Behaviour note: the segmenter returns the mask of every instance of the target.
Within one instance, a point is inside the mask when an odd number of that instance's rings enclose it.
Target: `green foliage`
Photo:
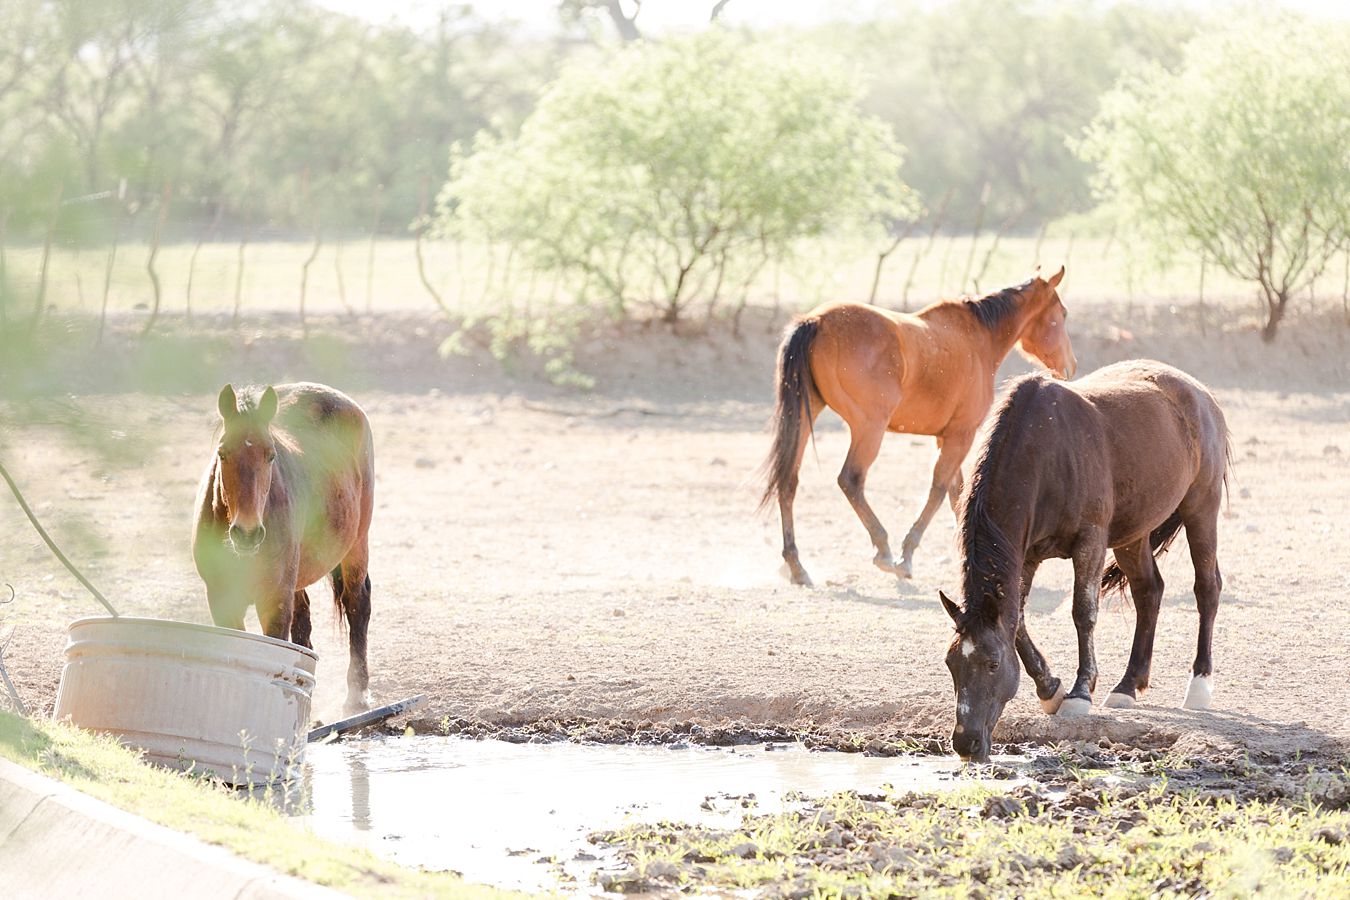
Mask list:
[[[1268,307],[1264,338],[1272,340],[1291,295],[1320,274],[1334,255],[1350,243],[1350,64],[1350,28],[1342,23],[1282,17],[1249,18],[1223,30],[1197,38],[1187,46],[1184,61],[1174,72],[1156,66],[1126,78],[1103,99],[1101,112],[1078,147],[1084,158],[1098,163],[1097,191],[1164,254],[1178,247],[1201,253],[1231,275],[1258,284]]]
[[[1099,98],[1123,72],[1154,62],[1172,66],[1197,25],[1194,12],[1136,0],[1085,4],[1076,0],[957,0],[944,4],[898,2],[872,20],[826,26],[815,39],[842,48],[872,76],[865,107],[887,121],[907,149],[905,177],[931,208],[951,189],[945,224],[969,228],[977,218],[985,185],[989,186],[985,227],[1006,222],[1033,231],[1036,223],[1090,207],[1089,168],[1065,146],[1064,136],[1080,132],[1096,113]]]
[[[583,280],[582,296],[601,296],[616,314],[629,314],[635,301],[652,301],[666,321],[677,321],[693,303],[707,303],[710,309],[739,286],[742,292],[767,260],[787,253],[792,240],[838,232],[855,232],[915,213],[916,201],[899,176],[900,150],[884,123],[859,112],[860,83],[845,62],[790,43],[744,40],[719,28],[656,45],[640,43],[571,64],[544,95],[515,138],[481,133],[468,154],[456,154],[439,201],[439,232],[507,242],[538,269],[566,273]]]
[[[510,27],[481,21],[467,5],[446,5],[434,22],[418,28],[394,23],[376,26],[305,0],[261,0],[240,5],[212,0],[0,0],[0,192],[0,220],[12,236],[40,237],[59,187],[65,199],[84,198],[79,206],[62,206],[60,240],[108,239],[114,230],[148,232],[156,216],[156,199],[171,182],[176,202],[170,225],[223,219],[225,227],[346,230],[369,227],[379,214],[386,230],[401,229],[430,198],[452,141],[470,136],[493,119],[520,120],[551,65],[549,45],[517,34],[512,53],[502,53]],[[98,229],[74,227],[81,217]]]

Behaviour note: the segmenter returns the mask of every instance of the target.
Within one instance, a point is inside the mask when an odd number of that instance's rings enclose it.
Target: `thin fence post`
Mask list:
[[[156,223],[152,233],[152,241],[146,265],[147,272],[152,282],[153,302],[151,313],[140,335],[143,338],[149,334],[156,322],[161,308],[161,284],[155,265],[162,233],[172,196],[172,182],[166,180],[162,193]]]
[[[375,205],[368,247],[366,281],[366,313],[371,314],[373,303],[373,274],[376,240],[380,227],[384,201],[384,186],[380,184],[375,187]]]
[[[869,294],[868,304],[875,304],[883,267],[887,258],[899,247],[901,243],[909,237],[917,223],[917,219],[910,221],[903,230],[894,239],[888,248],[878,254],[873,280]]]
[[[189,325],[192,321],[192,293],[197,259],[204,242],[209,234],[210,241],[214,243],[223,214],[224,198],[217,198],[215,210],[211,224],[206,235],[200,232],[189,261],[185,294],[185,315]]]
[[[233,301],[232,326],[236,328],[240,325],[242,299],[242,287],[245,271],[245,253],[250,234],[252,222],[252,208],[245,212],[244,222],[237,253],[236,275]]]
[[[445,303],[441,294],[435,288],[426,273],[424,256],[422,247],[425,234],[430,224],[427,213],[427,180],[424,176],[422,181],[418,216],[415,228],[415,253],[418,275],[423,286],[446,317],[450,317],[450,311]]]
[[[55,192],[45,238],[38,286],[35,297],[34,314],[30,327],[35,330],[39,323],[44,310],[51,248],[58,220],[64,185],[60,183]]]
[[[120,238],[120,230],[122,222],[122,208],[120,203],[114,203],[114,209],[112,239],[105,269],[105,276],[103,285],[97,342],[101,344],[104,335],[110,290]]]
[[[1207,336],[1205,296],[1205,287],[1207,260],[1207,254],[1202,252],[1200,262],[1200,273],[1198,289],[1198,309],[1200,329],[1202,336]]]
[[[10,293],[8,282],[6,242],[7,238],[7,224],[10,212],[6,208],[0,215],[0,326],[7,325],[8,314],[7,310],[9,301]]]
[[[923,249],[915,253],[902,293],[902,310],[907,312],[909,308],[909,294],[915,280],[918,267],[923,257],[931,251],[953,195],[954,188],[949,186],[943,196],[935,213],[926,244]]]
[[[963,292],[970,276],[976,249],[991,193],[991,183],[986,181],[981,191],[971,238],[971,243],[957,293]]]
[[[319,214],[316,207],[312,216],[312,229],[314,237],[314,241],[309,255],[302,264],[299,299],[299,317],[303,335],[308,338],[308,331],[306,315],[306,304],[308,273],[312,264],[317,257],[321,244],[321,231]],[[302,206],[310,206],[309,185],[309,166],[303,169],[301,184],[301,198]]]

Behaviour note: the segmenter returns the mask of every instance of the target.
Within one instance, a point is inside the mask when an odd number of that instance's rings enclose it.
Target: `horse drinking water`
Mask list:
[[[205,586],[214,623],[243,631],[245,609],[254,604],[264,633],[312,648],[310,607],[306,587],[330,575],[335,604],[346,621],[350,647],[346,713],[368,709],[367,631],[371,610],[371,586],[368,574],[368,536],[373,506],[373,441],[367,417],[355,402],[337,390],[319,384],[299,383],[246,391],[240,397],[229,384],[221,390],[217,403],[222,421],[215,452],[199,487],[193,542],[194,561]]]
[[[1199,619],[1198,645],[1184,707],[1206,709],[1211,701],[1211,642],[1222,582],[1216,556],[1218,515],[1230,459],[1227,428],[1220,408],[1205,387],[1188,375],[1161,363],[1139,359],[1106,367],[1070,384],[1057,383],[1037,374],[1018,380],[997,412],[964,500],[960,531],[964,608],[939,595],[957,630],[945,659],[954,679],[957,707],[953,746],[963,758],[987,760],[993,728],[1019,685],[1018,657],[1034,682],[1044,710],[1066,717],[1089,713],[1098,674],[1093,639],[1099,594],[1128,582],[1137,611],[1135,636],[1124,676],[1105,701],[1111,707],[1131,707],[1149,685],[1154,636],[1164,586],[1154,557],[1162,554],[1184,525],[1192,559]],[[1078,637],[1078,670],[1068,696],[1027,632],[1023,606],[1039,563],[1050,557],[1072,558],[1075,576],[1072,615]],[[1102,571],[1108,547],[1114,552],[1114,561]]]
[[[961,490],[961,465],[993,400],[995,373],[1014,346],[1064,379],[1072,376],[1077,366],[1065,324],[1066,312],[1056,290],[1064,275],[1063,267],[1047,281],[1039,277],[978,299],[938,301],[913,315],[861,304],[826,304],[793,321],[781,344],[777,368],[773,445],[764,466],[768,481],[759,506],[762,510],[776,496],[781,516],[784,560],[793,584],[811,585],[796,548],[792,513],[802,458],[816,418],[827,405],[848,424],[851,444],[837,482],[872,538],[877,567],[906,579],[912,575],[912,556],[942,500],[949,497],[954,509]],[[894,562],[886,531],[863,496],[866,477],[887,431],[935,436],[939,451],[926,504],[904,540],[902,561]]]

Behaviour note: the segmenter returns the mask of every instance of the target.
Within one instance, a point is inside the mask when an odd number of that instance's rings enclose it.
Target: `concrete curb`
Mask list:
[[[290,877],[119,809],[13,763],[0,758],[0,883],[5,900],[48,900],[52,898],[136,898],[140,900],[177,900],[186,896],[199,900],[336,900],[347,895]]]

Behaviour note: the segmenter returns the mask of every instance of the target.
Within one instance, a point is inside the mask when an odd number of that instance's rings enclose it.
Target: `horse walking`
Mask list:
[[[759,505],[761,510],[777,497],[782,523],[784,560],[793,584],[811,585],[795,544],[793,508],[801,462],[815,419],[827,405],[850,427],[850,447],[837,482],[868,532],[876,551],[874,564],[905,579],[912,576],[912,556],[943,498],[949,498],[954,510],[961,490],[961,465],[993,400],[995,373],[1014,346],[1064,378],[1072,377],[1077,366],[1065,324],[1066,312],[1056,290],[1064,275],[1063,267],[1047,281],[1039,277],[978,299],[939,301],[912,315],[861,304],[826,304],[795,320],[784,335],[777,366],[773,445],[764,466],[768,481]],[[926,504],[903,541],[901,562],[894,561],[885,530],[864,497],[864,483],[887,431],[935,436],[939,451]]]
[[[372,434],[365,414],[353,400],[333,388],[308,382],[248,390],[241,397],[227,384],[217,398],[221,421],[216,450],[199,487],[193,539],[193,558],[205,585],[213,621],[219,626],[243,630],[245,609],[254,604],[264,634],[312,648],[310,607],[306,587],[330,575],[335,604],[347,623],[350,651],[345,710],[350,714],[369,707],[367,637],[371,608],[371,586],[368,574],[368,534],[372,518],[374,478]]]
[[[1089,713],[1098,675],[1093,641],[1099,594],[1128,584],[1138,612],[1127,670],[1105,702],[1108,707],[1132,707],[1149,685],[1153,643],[1164,586],[1156,562],[1184,525],[1194,568],[1199,627],[1192,677],[1183,704],[1188,709],[1208,709],[1212,694],[1212,635],[1222,584],[1217,558],[1217,522],[1231,456],[1225,417],[1206,387],[1184,373],[1155,361],[1136,360],[1105,367],[1072,384],[1059,384],[1037,374],[1019,380],[998,411],[964,499],[960,537],[963,559],[963,608],[940,594],[957,632],[945,658],[955,684],[958,707],[952,745],[962,757],[987,760],[992,730],[1019,683],[1018,656],[1032,680],[1045,710],[1065,717]],[[1068,696],[1027,632],[1023,606],[1040,562],[1051,557],[1072,559],[1075,575],[1072,614],[1078,637],[1078,670]],[[1114,560],[1102,570],[1108,548]]]

